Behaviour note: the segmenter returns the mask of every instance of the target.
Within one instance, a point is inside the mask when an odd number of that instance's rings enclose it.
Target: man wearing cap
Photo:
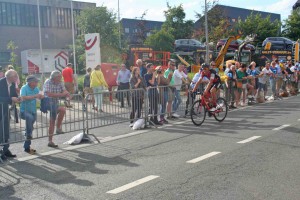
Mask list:
[[[32,136],[33,126],[36,120],[37,115],[36,112],[36,99],[41,99],[45,97],[41,94],[39,94],[39,90],[37,87],[39,81],[35,76],[31,75],[29,75],[26,80],[27,84],[23,86],[22,86],[20,94],[22,101],[20,107],[20,115],[22,120],[23,118],[26,122],[26,128],[25,135],[26,139],[23,146],[24,147],[24,151],[30,154],[35,154],[36,150],[35,150],[30,147],[31,143]]]

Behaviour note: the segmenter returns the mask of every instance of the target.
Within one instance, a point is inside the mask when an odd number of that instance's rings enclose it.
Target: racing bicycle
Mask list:
[[[226,100],[223,98],[217,98],[216,105],[217,103],[216,108],[214,111],[210,111],[211,107],[209,104],[210,102],[203,97],[203,92],[200,92],[196,94],[200,94],[200,99],[195,101],[192,106],[191,109],[190,113],[191,115],[191,119],[194,125],[199,126],[205,121],[206,115],[207,113],[209,117],[213,116],[217,121],[221,122],[226,118],[228,110],[228,106]]]

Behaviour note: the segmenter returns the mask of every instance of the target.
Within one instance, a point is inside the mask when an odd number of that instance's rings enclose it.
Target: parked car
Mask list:
[[[228,51],[233,51],[238,50],[238,48],[243,41],[244,40],[237,39],[239,40],[233,40],[230,44],[228,48]],[[217,44],[216,48],[218,49],[216,50],[220,50],[227,40],[228,39],[220,39]],[[247,44],[244,48],[246,50],[256,51],[255,50],[255,46],[251,44]]]
[[[205,45],[200,42],[200,41],[193,39],[177,39],[179,40],[175,40],[174,47],[174,51],[177,52],[179,51],[190,52],[196,51],[201,49],[205,49]]]
[[[292,48],[294,43],[295,42],[287,38],[283,37],[269,37],[267,38],[263,41],[262,47],[265,48],[266,45],[269,41],[271,44],[271,49],[269,50],[292,50]]]

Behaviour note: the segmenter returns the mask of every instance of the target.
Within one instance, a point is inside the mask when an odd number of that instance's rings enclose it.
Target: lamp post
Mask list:
[[[119,29],[119,47],[121,50],[122,45],[121,47],[121,26],[120,22],[121,24],[120,19],[120,9],[119,0],[118,1],[118,15]]]
[[[41,29],[40,13],[40,9],[39,0],[37,0],[37,5],[38,19],[38,23],[39,37],[40,53],[41,69],[42,73],[41,77],[42,81],[42,85],[43,87],[44,79],[44,64],[43,59],[44,61],[43,51],[42,44]]]
[[[206,62],[208,65],[209,61],[209,45],[208,30],[208,26],[207,11],[207,0],[205,0],[205,29],[206,45]]]
[[[74,72],[76,76],[77,74],[77,69],[76,58],[75,43],[75,35],[74,31],[75,33],[74,26],[74,21],[73,6],[73,2],[74,1],[70,0],[71,4],[71,17],[72,31],[72,35],[73,51],[73,58]]]

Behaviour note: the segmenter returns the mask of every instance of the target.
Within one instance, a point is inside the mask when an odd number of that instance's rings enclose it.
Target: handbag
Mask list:
[[[40,111],[43,113],[48,113],[48,111],[50,108],[50,98],[48,97],[43,97],[45,98],[41,99],[40,107]]]

